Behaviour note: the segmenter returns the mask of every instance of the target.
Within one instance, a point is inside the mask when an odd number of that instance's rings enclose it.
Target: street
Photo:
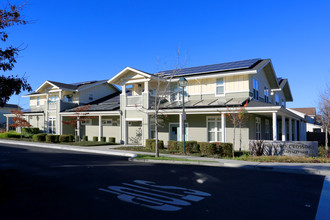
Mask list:
[[[0,219],[172,219],[309,219],[314,219],[317,211],[324,178],[320,176],[271,172],[231,168],[213,167],[186,165],[176,165],[129,162],[126,157],[110,156],[19,146],[0,144],[0,184],[4,184],[5,195],[0,202]]]

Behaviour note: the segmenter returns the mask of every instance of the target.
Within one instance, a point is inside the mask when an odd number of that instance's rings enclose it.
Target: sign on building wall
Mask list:
[[[262,142],[262,144],[264,148],[264,155],[281,156],[306,156],[313,157],[318,156],[318,142],[314,141],[270,141],[266,140]],[[252,148],[253,142],[257,142],[257,140],[250,140],[249,143],[250,151]]]

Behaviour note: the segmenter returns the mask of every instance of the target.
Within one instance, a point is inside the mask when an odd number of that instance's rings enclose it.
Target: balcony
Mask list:
[[[48,101],[48,110],[56,110],[57,108],[57,101]]]
[[[126,106],[142,106],[143,102],[142,104],[143,100],[142,95],[138,95],[140,96],[127,96],[126,99]]]

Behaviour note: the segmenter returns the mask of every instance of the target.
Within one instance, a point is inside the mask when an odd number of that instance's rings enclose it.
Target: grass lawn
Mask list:
[[[153,155],[143,155],[139,154],[135,159],[142,159],[157,160],[161,160],[178,161],[185,161],[202,162],[213,162],[215,163],[219,161],[212,161],[198,160],[194,160],[182,158],[178,158],[168,157],[164,156],[156,157]]]
[[[60,144],[68,145],[77,146],[96,146],[111,145],[116,145],[116,144],[108,142],[100,142],[86,141],[83,141],[79,142],[61,142]]]

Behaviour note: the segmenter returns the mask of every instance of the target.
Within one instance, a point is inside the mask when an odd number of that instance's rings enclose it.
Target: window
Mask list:
[[[266,103],[269,103],[269,89],[266,87],[264,87],[264,99]]]
[[[223,95],[224,93],[224,78],[217,78],[216,81],[216,95]]]
[[[268,119],[265,119],[265,129],[266,139],[268,140],[272,139],[270,137],[270,123]]]
[[[94,99],[93,94],[90,93],[88,99],[90,100],[88,101],[93,101]]]
[[[170,88],[170,100],[173,101],[178,101],[182,100],[182,88],[180,87],[179,86],[177,82],[173,83],[171,83]],[[187,97],[187,87],[188,87],[187,85],[184,89],[185,100],[188,100],[186,99]]]
[[[102,119],[102,125],[105,125],[112,126],[112,119]]]
[[[260,117],[256,117],[256,140],[261,140],[261,118]]]
[[[277,94],[275,94],[275,104],[278,105],[279,105],[279,95]]]
[[[257,79],[253,78],[253,98],[257,100],[259,99],[259,84]]]
[[[40,97],[37,97],[37,106],[40,106]]]
[[[51,134],[56,134],[56,118],[54,117],[49,117],[48,124],[48,133]]]
[[[283,98],[282,101],[282,107],[285,107],[285,102]]]
[[[90,119],[86,119],[81,121],[81,125],[91,125],[92,124],[92,120]]]
[[[222,141],[222,132],[221,123],[221,119],[222,118],[218,117],[207,118],[207,131],[208,141],[215,142]]]
[[[65,95],[64,97],[64,101],[67,102],[72,102],[73,100],[73,96],[71,95]]]

